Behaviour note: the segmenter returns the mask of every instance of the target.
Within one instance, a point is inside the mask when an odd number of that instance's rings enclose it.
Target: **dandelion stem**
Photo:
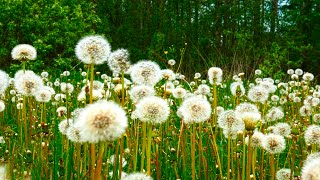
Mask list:
[[[151,175],[151,147],[152,131],[152,125],[150,122],[148,125],[147,131],[148,129],[147,141],[148,139],[147,146],[148,146],[147,149],[147,174],[150,175]]]
[[[196,126],[195,128],[195,123],[192,124],[191,140],[191,158],[192,164],[191,162],[192,172],[192,180],[195,180],[196,179],[195,175],[196,177],[195,166],[195,137],[196,129],[195,131]]]

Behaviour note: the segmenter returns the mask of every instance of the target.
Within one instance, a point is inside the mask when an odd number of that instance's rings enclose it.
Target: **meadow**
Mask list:
[[[37,51],[32,45],[21,44],[12,49],[12,59],[20,61],[23,68],[10,77],[8,72],[0,71],[0,179],[120,179],[127,180],[174,179],[178,180],[197,179],[268,179],[289,180],[293,179],[312,180],[320,180],[320,88],[313,74],[305,72],[301,69],[289,69],[282,80],[264,76],[264,72],[257,69],[253,78],[247,78],[245,72],[237,74],[230,78],[225,78],[223,70],[218,67],[210,67],[205,74],[195,73],[193,79],[186,79],[191,75],[184,75],[179,72],[182,60],[166,59],[167,67],[162,69],[154,60],[141,60],[134,64],[129,63],[130,55],[126,49],[112,50],[108,41],[103,36],[93,35],[81,38],[75,48],[75,53],[80,62],[85,64],[86,69],[75,71],[65,71],[61,74],[50,74],[44,70],[35,72],[28,70],[28,65],[36,61]],[[113,73],[98,72],[94,69],[100,65],[107,65]]]

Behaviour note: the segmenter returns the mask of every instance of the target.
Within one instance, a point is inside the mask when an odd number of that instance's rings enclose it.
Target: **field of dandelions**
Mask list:
[[[21,62],[23,68],[15,73],[12,78],[6,72],[0,70],[0,179],[84,179],[143,180],[232,179],[243,180],[252,179],[289,180],[293,179],[320,180],[320,86],[316,84],[313,74],[297,69],[288,69],[285,79],[274,79],[265,76],[260,70],[256,70],[254,79],[244,79],[244,72],[227,79],[223,78],[223,70],[218,67],[212,67],[204,74],[196,73],[193,79],[188,80],[178,71],[181,61],[168,59],[166,69],[151,60],[141,60],[134,64],[130,64],[128,51],[124,49],[112,50],[108,41],[103,36],[93,35],[81,38],[75,48],[75,53],[80,62],[85,64],[86,70],[72,73],[66,71],[58,75],[43,71],[35,72],[28,70],[28,64],[36,59],[36,50],[32,45],[24,44],[17,45],[12,51],[12,58]],[[110,74],[95,71],[95,67],[104,64],[114,73]]]

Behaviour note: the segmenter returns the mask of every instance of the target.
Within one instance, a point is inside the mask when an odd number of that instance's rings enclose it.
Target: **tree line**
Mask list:
[[[192,71],[204,73],[208,67],[215,66],[221,67],[229,74],[244,72],[249,75],[258,67],[267,75],[281,76],[288,68],[300,68],[313,73],[319,73],[320,61],[320,0],[62,0],[58,1],[44,0],[0,0],[0,58],[1,68],[14,70],[19,68],[19,64],[11,60],[10,50],[16,45],[23,43],[31,44],[36,47],[38,54],[38,60],[29,64],[29,68],[42,69],[49,66],[64,69],[71,69],[79,66],[74,54],[74,47],[81,37],[91,34],[103,34],[110,42],[114,50],[118,48],[127,48],[131,55],[131,61],[135,62],[141,59],[153,59],[165,67],[167,59],[176,59],[177,63],[182,61],[180,69],[193,77]],[[106,70],[108,67],[98,67]]]

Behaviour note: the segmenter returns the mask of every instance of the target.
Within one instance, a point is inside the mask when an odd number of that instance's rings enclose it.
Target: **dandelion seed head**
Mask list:
[[[58,128],[60,132],[64,135],[66,135],[67,129],[71,126],[73,122],[72,119],[64,119],[66,120],[62,120],[58,125]]]
[[[318,125],[309,125],[305,132],[304,137],[307,144],[315,144],[320,145],[320,126]]]
[[[110,54],[111,48],[110,44],[109,43],[104,37],[96,35],[90,35],[92,36],[87,36],[81,39],[76,46],[75,51],[77,58],[81,61],[86,64],[103,64],[108,58]]]
[[[93,143],[108,141],[113,141],[122,136],[126,129],[128,125],[127,116],[126,118],[126,113],[119,105],[115,103],[110,101],[101,100],[91,104],[87,105],[80,113],[75,123],[75,127],[79,128],[80,137],[82,137],[83,141]]]
[[[184,88],[180,87],[176,87],[178,88],[175,88],[172,92],[173,97],[179,99],[181,99],[185,97],[187,93],[187,92]]]
[[[170,66],[174,66],[176,63],[176,61],[174,59],[170,59],[169,61],[168,59],[168,63]]]
[[[109,68],[114,72],[112,73],[116,73],[120,74],[122,72],[127,73],[131,65],[129,61],[129,54],[128,50],[124,49],[119,49],[111,53],[108,59],[108,64]]]
[[[162,76],[162,78],[168,81],[172,81],[176,79],[176,75],[172,70],[168,69],[163,69],[165,70],[161,70]]]
[[[131,77],[132,81],[140,85],[148,85],[152,86],[154,85],[161,80],[162,76],[162,74],[159,65],[154,62],[145,60],[147,61],[141,61],[135,64],[131,67]]]
[[[227,110],[223,112],[218,116],[218,120],[217,123],[220,128],[226,129],[230,129],[243,130],[245,126],[243,121],[240,117],[236,115],[235,111],[231,110]]]
[[[16,75],[15,76],[14,86],[18,93],[19,93],[26,96],[31,96],[35,95],[35,93],[43,87],[43,83],[41,78],[42,77],[38,76],[31,71],[29,71],[25,73],[18,71]]]
[[[1,70],[0,71],[0,80],[1,78],[0,85],[0,94],[5,92],[9,85],[9,79],[10,79],[8,74]]]
[[[276,179],[279,180],[290,180],[291,171],[290,169],[282,168],[283,169],[279,169],[276,173]]]
[[[5,103],[4,102],[0,100],[0,112],[3,112],[5,108]]]
[[[320,178],[320,157],[315,159],[314,159],[310,161],[305,162],[305,164],[303,166],[301,174],[301,179],[304,180],[319,180]]]
[[[314,79],[314,75],[310,73],[306,72],[308,73],[306,73],[303,75],[303,79],[306,81],[312,81]]]
[[[66,135],[69,140],[76,143],[80,143],[83,142],[82,137],[80,135],[80,130],[72,124],[70,124],[66,131]]]
[[[146,97],[139,101],[137,105],[136,106],[136,114],[141,121],[143,122],[147,122],[155,124],[159,124],[165,122],[168,118],[170,114],[170,109],[168,103],[163,99],[159,97],[151,96],[147,97]]]
[[[123,178],[121,179],[123,180],[153,180],[153,179],[152,177],[147,175],[143,173],[130,173],[132,174],[128,174]]]
[[[269,94],[268,89],[267,91],[264,87],[260,86],[255,86],[251,88],[250,88],[248,92],[248,99],[252,101],[253,102],[261,102],[261,103],[265,102],[268,98]]]
[[[31,60],[35,60],[37,55],[36,49],[32,46],[28,44],[20,44],[16,46],[12,49],[11,55],[14,60],[25,61]]]
[[[264,119],[266,122],[270,122],[278,120],[283,118],[284,117],[284,113],[281,107],[273,107],[270,109],[269,110],[265,116]]]
[[[233,82],[232,84],[231,82],[230,88],[231,94],[234,96],[243,96],[245,93],[245,89],[242,83],[243,82]]]
[[[263,149],[267,151],[268,153],[273,154],[277,154],[282,152],[286,147],[286,145],[284,137],[280,135],[272,134],[267,134],[267,136],[266,134],[263,142],[262,140],[262,145]]]
[[[186,124],[194,122],[197,123],[203,122],[209,119],[211,115],[212,109],[210,103],[205,99],[198,96],[195,96],[185,99],[179,109],[183,115],[183,119]]]
[[[144,98],[144,97],[153,96],[155,95],[155,91],[153,87],[151,86],[140,85],[132,87],[129,91],[130,99],[135,103],[140,102],[138,101]]]
[[[291,128],[289,124],[287,123],[278,123],[276,124],[275,125],[273,131],[274,134],[277,134],[285,137],[289,137],[291,134]]]

